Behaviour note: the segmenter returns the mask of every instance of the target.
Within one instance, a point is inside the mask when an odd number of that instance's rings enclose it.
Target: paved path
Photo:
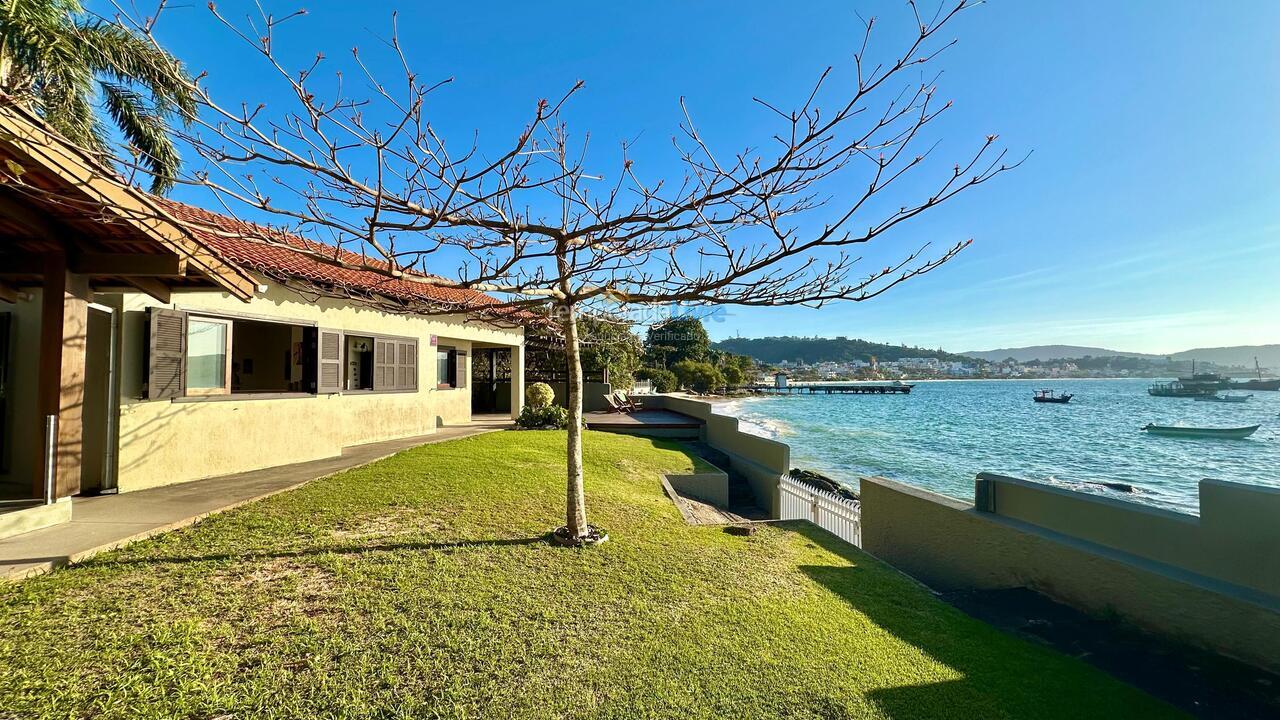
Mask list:
[[[276,493],[296,488],[312,480],[363,465],[413,447],[489,432],[511,426],[509,421],[484,419],[465,425],[442,428],[434,434],[349,447],[336,457],[196,481],[135,492],[73,499],[73,518],[68,523],[0,540],[0,581],[20,579],[85,559],[95,554],[162,532],[190,525],[203,518]]]

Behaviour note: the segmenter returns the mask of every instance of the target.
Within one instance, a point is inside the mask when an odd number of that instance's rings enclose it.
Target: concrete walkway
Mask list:
[[[434,434],[349,447],[336,457],[195,481],[135,492],[73,499],[72,520],[68,523],[0,540],[0,580],[17,580],[86,559],[90,556],[155,534],[190,525],[207,516],[298,487],[316,479],[375,461],[410,448],[480,434],[512,426],[509,420],[482,416],[469,424],[442,428]]]

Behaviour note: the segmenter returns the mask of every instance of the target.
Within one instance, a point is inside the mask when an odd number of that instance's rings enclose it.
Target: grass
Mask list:
[[[551,547],[540,536],[561,521],[563,434],[509,431],[418,448],[23,583],[0,588],[0,717],[269,717],[840,718],[1163,717],[1174,711],[1082,663],[998,632],[937,601],[913,582],[810,525],[767,526],[752,537],[729,536],[717,528],[685,526],[658,484],[659,472],[687,471],[697,462],[670,444],[590,432],[586,442],[589,518],[611,531],[610,542],[585,551]]]

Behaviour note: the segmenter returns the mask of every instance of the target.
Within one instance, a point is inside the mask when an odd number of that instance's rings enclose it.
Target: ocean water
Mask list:
[[[816,470],[857,488],[859,477],[876,474],[963,499],[972,500],[975,474],[986,471],[1055,484],[1195,514],[1198,510],[1197,484],[1203,477],[1280,487],[1280,392],[1256,392],[1246,404],[1199,402],[1189,399],[1152,397],[1145,392],[1152,379],[1116,380],[994,380],[918,382],[910,395],[801,395],[747,398],[718,404],[717,412],[740,417],[742,430],[777,439],[792,447],[792,466]],[[1171,438],[1148,435],[1139,428],[1148,424],[1229,427],[1262,424],[1257,433],[1245,440]],[[1042,387],[1076,395],[1068,405],[1033,403],[1033,392]],[[1119,493],[1095,484],[1103,481],[1128,483],[1138,488],[1135,494]]]

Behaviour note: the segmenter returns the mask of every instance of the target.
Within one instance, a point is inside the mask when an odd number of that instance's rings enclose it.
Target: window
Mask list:
[[[348,335],[344,337],[346,342],[345,353],[345,367],[344,390],[374,390],[374,339],[370,337]]]
[[[191,395],[211,395],[228,394],[231,390],[231,366],[230,362],[231,322],[226,320],[191,317],[187,322],[186,345],[186,392]]]
[[[450,389],[456,387],[457,377],[457,355],[455,349],[447,346],[437,346],[437,389]]]
[[[263,319],[210,317],[161,308],[149,308],[150,341],[148,346],[145,396],[150,399],[179,398],[185,396],[267,395],[289,393],[327,394],[348,391],[416,391],[418,387],[418,345],[416,339],[363,335],[347,335],[343,332]]]

